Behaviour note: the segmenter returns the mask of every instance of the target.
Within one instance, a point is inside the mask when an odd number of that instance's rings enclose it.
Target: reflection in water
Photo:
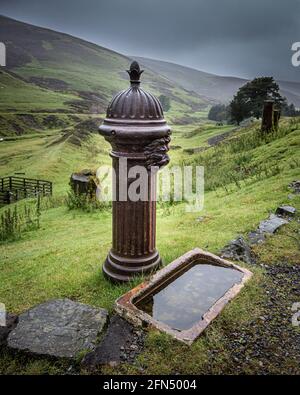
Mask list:
[[[156,320],[164,323],[174,329],[181,330],[185,330],[191,328],[196,322],[200,321],[204,313],[235,284],[240,282],[243,276],[243,273],[235,269],[228,268],[206,264],[197,264],[155,294],[136,304],[138,308],[146,312]]]

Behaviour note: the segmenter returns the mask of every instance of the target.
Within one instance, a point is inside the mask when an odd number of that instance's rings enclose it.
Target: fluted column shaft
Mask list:
[[[113,204],[113,244],[112,249],[113,253],[125,257],[145,257],[151,254],[155,253],[155,239],[156,217],[156,204],[155,197],[156,193],[155,189],[156,185],[155,179],[156,175],[147,170],[148,177],[145,181],[147,184],[147,201],[131,201],[127,193],[127,201],[120,201],[120,182],[124,190],[128,191],[131,182],[135,181],[135,179],[124,179],[119,177],[119,158],[113,158],[113,166],[116,177],[116,195]],[[127,176],[131,166],[135,166],[136,162],[127,161]]]

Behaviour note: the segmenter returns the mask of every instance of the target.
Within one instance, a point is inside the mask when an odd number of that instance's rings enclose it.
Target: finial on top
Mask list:
[[[139,84],[140,82],[140,76],[143,72],[145,70],[141,70],[139,65],[138,62],[134,61],[133,61],[130,66],[130,69],[128,70],[127,71],[130,77],[130,82],[133,84]]]

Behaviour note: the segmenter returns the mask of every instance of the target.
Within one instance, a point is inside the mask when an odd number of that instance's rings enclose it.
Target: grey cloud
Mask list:
[[[168,60],[214,73],[241,76],[250,78],[259,75],[273,75],[278,78],[300,81],[300,70],[291,66],[291,43],[300,40],[300,0],[294,0],[124,0],[52,0],[51,2],[38,0],[1,0],[0,13],[33,23],[73,34],[126,54],[145,56]]]

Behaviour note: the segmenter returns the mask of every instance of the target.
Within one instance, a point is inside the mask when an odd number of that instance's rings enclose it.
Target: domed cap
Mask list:
[[[130,77],[130,81],[131,85],[129,89],[119,92],[113,99],[107,109],[107,119],[130,120],[136,120],[147,121],[151,120],[155,121],[164,119],[162,107],[158,99],[149,93],[140,88],[140,77],[143,72],[140,68],[139,64],[135,61],[133,61],[130,67],[127,71]]]
[[[157,138],[163,138],[170,135],[171,131],[164,118],[162,107],[158,99],[149,93],[140,88],[140,77],[143,71],[140,68],[138,63],[134,61],[127,71],[130,77],[130,82],[131,86],[126,90],[119,93],[112,100],[107,110],[107,115],[103,122],[99,128],[99,133],[111,142],[116,141],[132,139],[132,142],[140,141],[145,143]]]

